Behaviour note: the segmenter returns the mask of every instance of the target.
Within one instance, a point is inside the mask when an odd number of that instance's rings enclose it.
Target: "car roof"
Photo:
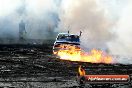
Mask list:
[[[74,35],[79,36],[75,34],[64,33],[60,33],[57,35]]]
[[[57,35],[62,35],[60,34],[65,35],[70,35],[67,33],[60,33]]]

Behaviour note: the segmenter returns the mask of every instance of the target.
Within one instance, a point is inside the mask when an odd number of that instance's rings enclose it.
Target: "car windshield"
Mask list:
[[[57,40],[64,41],[79,42],[79,40],[80,42],[79,37],[78,35],[59,35],[57,39]]]

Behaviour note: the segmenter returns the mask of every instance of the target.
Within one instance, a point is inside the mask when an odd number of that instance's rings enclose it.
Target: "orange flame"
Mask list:
[[[57,51],[57,55],[61,58],[59,59],[74,61],[86,62],[97,63],[112,63],[112,57],[109,55],[100,50],[93,49],[89,52],[85,52],[81,50],[81,49],[76,46],[66,45],[60,45],[60,47],[61,49]]]
[[[78,71],[80,76],[84,76],[86,74],[84,69],[81,68],[81,66],[79,66]]]

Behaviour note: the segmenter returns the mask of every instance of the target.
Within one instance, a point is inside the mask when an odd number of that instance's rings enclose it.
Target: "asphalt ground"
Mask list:
[[[78,72],[78,68],[80,64],[81,65],[88,71],[88,74],[126,74],[131,75],[132,73],[132,66],[131,64],[127,65],[119,64],[109,64],[97,63],[99,64],[93,63],[74,62],[68,61],[64,61],[59,59],[59,58],[52,54],[52,48],[53,44],[34,45],[24,44],[26,45],[16,44],[12,44],[10,45],[0,45],[0,88],[81,88],[81,86],[79,86],[76,80],[76,76]],[[103,88],[132,88],[131,83],[127,83],[129,84],[118,84],[106,85],[88,84],[84,87],[89,88],[96,88],[94,87]]]

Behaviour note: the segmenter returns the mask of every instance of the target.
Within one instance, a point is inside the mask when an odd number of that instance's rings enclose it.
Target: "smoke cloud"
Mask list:
[[[41,39],[54,38],[50,35],[54,35],[56,31],[57,32],[66,32],[69,30],[73,33],[79,34],[79,30],[80,31],[84,32],[81,38],[83,46],[87,46],[84,48],[106,46],[106,42],[110,39],[110,34],[108,30],[109,30],[111,26],[111,22],[109,20],[106,16],[104,9],[103,8],[99,6],[99,2],[96,1],[98,0],[76,0],[76,2],[73,0],[11,0],[0,0],[1,6],[0,4],[1,8],[0,11],[3,13],[0,13],[0,34],[0,38],[4,37],[7,38],[18,38],[19,36],[19,28],[18,26],[21,20],[25,21],[27,34],[26,37],[29,38],[37,39]]]
[[[11,38],[12,38],[12,39],[16,37],[17,37],[18,25],[15,24],[18,24],[19,18],[18,14],[14,11],[17,10],[17,9],[20,5],[21,4],[19,0],[0,0],[0,38],[8,38],[6,39]]]
[[[60,20],[61,20],[59,25],[59,29],[65,31],[66,33],[69,29],[71,33],[79,34],[79,31],[82,31],[81,42],[81,44],[84,49],[93,48],[106,47],[106,42],[110,40],[111,36],[109,29],[111,28],[112,24],[109,20],[105,15],[105,11],[99,6],[99,2],[96,1],[98,0],[76,0],[76,2],[73,0],[64,0],[62,3],[62,7],[61,7],[62,12],[60,14]],[[63,4],[64,3],[66,4]]]
[[[4,39],[6,41],[5,39],[19,39],[19,23],[20,23],[22,19],[26,25],[26,33],[27,31],[26,37],[29,39],[52,39],[55,34],[55,29],[57,26],[59,20],[58,13],[58,8],[60,0],[55,0],[57,1],[51,0],[0,0],[0,40]],[[51,36],[52,34],[53,36]]]
[[[120,55],[124,56],[128,56],[132,57],[132,45],[131,47],[132,43],[132,39],[131,41],[132,33],[132,27],[131,23],[132,17],[132,2],[130,1],[128,1],[127,5],[123,10],[121,14],[119,15],[119,19],[113,29],[112,32],[113,33],[116,35],[114,39],[108,43],[109,48],[112,54]],[[124,59],[127,60],[128,62],[132,62],[130,60]]]
[[[35,1],[30,0],[26,0],[26,18],[27,22],[28,26],[27,24],[27,29],[31,29],[26,31],[30,34],[27,35],[31,38],[38,39],[47,39],[51,37],[52,38],[54,38],[50,35],[54,35],[55,28],[57,27],[59,19],[58,13],[58,9],[59,5],[58,4],[59,0],[58,2],[54,0],[33,0]]]

